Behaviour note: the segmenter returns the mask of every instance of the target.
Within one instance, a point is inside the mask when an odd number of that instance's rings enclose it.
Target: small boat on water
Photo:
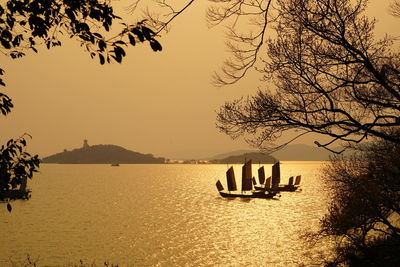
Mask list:
[[[255,185],[255,189],[258,190],[265,190],[277,192],[285,191],[292,192],[299,190],[300,186],[301,179],[301,175],[296,176],[295,181],[293,176],[289,178],[288,184],[280,184],[281,179],[280,176],[280,163],[278,162],[272,166],[272,176],[266,179],[265,178],[265,174],[264,167],[259,168],[258,172],[259,176],[260,184],[259,186]]]
[[[119,164],[118,163],[115,163],[111,164],[111,166],[119,166]]]
[[[230,167],[226,173],[227,181],[228,191],[224,191],[224,188],[222,184],[218,179],[216,186],[218,190],[221,197],[230,198],[237,198],[235,197],[244,198],[261,198],[270,199],[276,196],[277,192],[269,190],[253,190],[253,184],[255,180],[252,176],[251,163],[251,159],[243,165],[242,170],[242,191],[238,193],[237,189],[235,177],[233,167]]]

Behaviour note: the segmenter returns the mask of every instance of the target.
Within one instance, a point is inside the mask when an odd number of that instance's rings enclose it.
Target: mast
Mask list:
[[[248,191],[252,190],[252,173],[251,164],[252,164],[251,160],[249,160],[243,165],[242,170],[242,191]]]
[[[276,188],[279,187],[280,181],[280,165],[279,161],[273,165],[272,168],[272,188]]]
[[[228,191],[236,191],[237,189],[235,178],[234,170],[232,166],[231,166],[226,173],[228,189]]]

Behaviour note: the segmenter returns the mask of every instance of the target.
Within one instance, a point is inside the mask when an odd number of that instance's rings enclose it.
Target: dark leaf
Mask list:
[[[29,41],[31,45],[32,46],[36,44],[36,43],[31,36],[30,38],[29,36]]]
[[[92,34],[98,38],[102,38],[102,35],[98,33],[94,33]]]
[[[117,41],[113,43],[116,44],[126,45],[126,43],[120,40]]]
[[[122,61],[122,55],[120,50],[116,48],[117,49],[114,49],[115,56],[111,56],[119,63],[123,62]]]
[[[161,45],[157,40],[153,39],[150,41],[150,45],[153,50],[153,51],[157,52],[155,51],[162,51],[162,47]]]
[[[16,47],[20,45],[20,41],[23,39],[22,35],[17,35],[12,42],[13,46]]]
[[[119,52],[122,56],[126,56],[126,54],[123,48],[122,48],[118,46],[117,45],[114,49],[114,50],[118,50]]]
[[[70,19],[71,21],[75,21],[76,20],[75,15],[72,9],[66,9],[65,12]]]
[[[105,49],[107,45],[104,41],[105,40],[99,40],[98,45],[98,46],[100,50],[100,51],[104,51],[104,49]]]
[[[0,41],[4,48],[8,49],[12,48],[11,47],[10,43],[3,39],[0,40]]]
[[[128,35],[129,41],[132,46],[135,46],[135,39],[133,35],[129,34]]]
[[[131,32],[137,36],[140,41],[140,42],[144,42],[144,37],[142,32],[138,29],[137,28],[133,28],[132,30],[131,28]]]
[[[101,54],[99,54],[100,62],[101,66],[102,65],[105,63],[105,59],[103,55]]]
[[[7,141],[7,145],[8,147],[15,142],[13,141],[15,140],[11,139]]]
[[[13,28],[15,20],[16,19],[10,16],[8,16],[6,22],[7,20],[7,23],[11,29]]]
[[[84,34],[82,34],[78,36],[85,41],[91,41],[90,37]]]
[[[10,41],[12,39],[12,35],[9,31],[5,29],[5,30],[2,31],[1,36],[3,38],[7,40],[8,41]]]
[[[146,27],[142,26],[142,31],[145,38],[150,41],[155,34],[152,30]]]
[[[10,203],[7,203],[7,209],[10,213],[12,211],[12,207]]]
[[[105,21],[103,24],[103,28],[104,27],[106,31],[109,31],[109,26]]]

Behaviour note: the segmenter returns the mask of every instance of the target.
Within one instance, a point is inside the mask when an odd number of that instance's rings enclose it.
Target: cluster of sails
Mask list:
[[[223,186],[219,179],[216,184],[219,194],[223,197],[259,198],[274,198],[280,191],[291,191],[291,192],[299,190],[301,179],[301,175],[296,176],[296,178],[290,176],[288,184],[281,184],[280,171],[280,163],[278,162],[272,166],[272,175],[266,179],[265,174],[264,165],[258,169],[259,185],[252,173],[252,161],[248,160],[242,167],[242,190],[237,192],[237,188],[234,171],[232,166],[226,171],[227,185],[227,192]]]

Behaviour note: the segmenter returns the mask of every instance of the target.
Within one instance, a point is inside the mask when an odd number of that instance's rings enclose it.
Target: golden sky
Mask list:
[[[61,48],[49,50],[42,46],[38,54],[30,53],[22,59],[14,60],[3,57],[1,67],[6,71],[4,79],[7,85],[4,91],[13,99],[15,109],[5,118],[1,118],[2,132],[0,137],[2,142],[27,132],[34,137],[29,142],[29,151],[45,156],[68,149],[80,147],[87,138],[90,144],[114,144],[136,151],[174,159],[178,158],[205,157],[238,149],[249,148],[243,140],[233,140],[218,131],[215,127],[216,110],[225,102],[256,91],[259,83],[259,74],[254,72],[235,85],[221,88],[211,86],[211,74],[218,70],[227,56],[223,28],[207,29],[205,15],[206,1],[198,1],[193,7],[176,19],[169,34],[164,34],[160,40],[163,47],[163,52],[154,53],[148,45],[127,48],[127,55],[122,64],[100,65],[97,59],[92,60],[77,42],[66,40]],[[398,20],[387,15],[388,1],[371,1],[370,13],[378,18],[378,31],[396,33]],[[118,1],[118,5],[123,7],[129,5],[130,1]],[[315,138],[299,140],[311,145]]]

